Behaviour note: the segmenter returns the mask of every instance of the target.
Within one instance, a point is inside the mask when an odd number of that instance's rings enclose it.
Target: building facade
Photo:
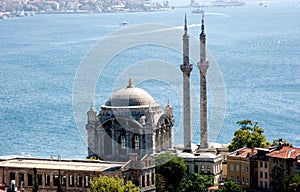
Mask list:
[[[289,146],[280,146],[266,155],[269,157],[269,188],[273,191],[280,191],[280,189],[278,189],[278,185],[282,184],[283,179],[287,177],[288,176],[295,175],[299,173],[300,157],[300,148],[297,148]]]
[[[249,148],[242,148],[228,154],[227,157],[227,178],[230,179],[238,184],[242,186],[243,190],[244,189],[250,188],[251,182],[250,160],[250,158],[255,152],[253,149]]]
[[[269,161],[269,157],[266,155],[274,149],[272,148],[255,148],[257,152],[257,153],[250,157],[251,161],[251,188],[254,189],[259,190],[263,190],[268,191],[269,189],[269,176],[270,178],[269,171],[269,166],[270,168]]]
[[[88,134],[88,155],[92,157],[96,156],[103,160],[122,161],[129,161],[129,153],[137,153],[139,158],[140,158],[147,154],[151,154],[169,150],[173,145],[173,129],[174,121],[172,112],[172,108],[169,103],[166,106],[163,113],[159,104],[155,102],[151,95],[142,89],[135,87],[130,79],[127,87],[114,93],[105,104],[101,106],[101,109],[98,114],[92,107],[88,113],[88,121],[86,127]]]
[[[155,165],[154,158],[149,155],[146,155],[139,160],[136,154],[130,154],[130,159],[127,163],[121,162],[107,162],[95,160],[72,160],[25,158],[14,158],[0,161],[0,182],[10,188],[15,188],[18,190],[24,189],[26,191],[32,191],[34,187],[37,191],[52,192],[62,191],[66,192],[70,191],[74,192],[87,191],[90,189],[90,180],[96,177],[102,176],[106,176],[123,178],[125,181],[130,180],[143,191],[147,191],[150,192],[155,191]]]

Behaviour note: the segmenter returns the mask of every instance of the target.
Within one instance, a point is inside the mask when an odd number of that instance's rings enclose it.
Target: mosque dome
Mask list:
[[[155,104],[155,100],[153,98],[149,93],[142,89],[133,86],[132,81],[133,80],[129,79],[129,84],[127,87],[120,90],[114,93],[105,104],[107,106],[117,107],[136,106],[143,106],[147,105],[148,106],[154,104]]]

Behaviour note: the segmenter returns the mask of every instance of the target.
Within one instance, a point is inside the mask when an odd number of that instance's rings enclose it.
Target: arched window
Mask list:
[[[132,144],[132,148],[136,150],[140,149],[140,137],[138,135],[134,135],[133,137]]]
[[[210,175],[211,171],[211,168],[208,164],[207,169],[207,173],[209,173]]]
[[[204,171],[204,165],[201,165],[201,173],[204,173],[205,169]]]
[[[120,135],[122,136],[119,136],[118,140],[119,146],[119,153],[122,154],[126,153],[126,137],[124,135]]]

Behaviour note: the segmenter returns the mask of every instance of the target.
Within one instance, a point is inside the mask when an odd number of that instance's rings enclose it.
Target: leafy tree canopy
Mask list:
[[[287,192],[299,192],[300,190],[300,176],[298,175],[291,175],[293,176],[288,176],[284,179],[283,184],[283,190]]]
[[[157,163],[156,170],[156,192],[173,192],[177,191],[184,192],[206,192],[208,187],[213,186],[213,175],[203,175],[195,173],[191,174],[187,174],[187,167],[185,163],[181,157],[177,157],[170,153],[162,153],[157,156],[155,162]]]
[[[234,151],[243,147],[253,148],[256,147],[264,147],[268,145],[270,145],[270,143],[266,141],[266,137],[263,135],[264,131],[264,129],[260,127],[259,127],[257,122],[253,123],[251,122],[253,121],[247,119],[245,120],[239,121],[236,123],[240,126],[240,130],[235,131],[232,141],[229,146],[229,151]]]
[[[89,192],[140,192],[140,189],[135,186],[131,181],[129,181],[125,183],[123,179],[116,178],[112,177],[104,176],[99,176],[101,177],[94,178],[94,179],[90,181],[90,188]]]
[[[231,180],[229,180],[223,183],[225,184],[216,191],[218,192],[243,192],[243,191],[242,187]]]
[[[162,153],[157,156],[155,160],[157,165],[156,168],[156,175],[160,180],[164,182],[163,186],[157,179],[156,182],[157,192],[160,192],[160,189],[164,189],[161,191],[178,191],[178,189],[182,180],[186,175],[187,168],[182,158],[181,157],[177,157],[173,155],[170,153]]]
[[[213,186],[213,176],[211,175],[203,175],[195,173],[194,173],[190,175],[186,175],[184,179],[182,180],[180,184],[179,191],[184,192],[206,192],[208,187]]]

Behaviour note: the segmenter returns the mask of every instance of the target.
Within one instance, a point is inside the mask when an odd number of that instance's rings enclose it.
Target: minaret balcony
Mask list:
[[[201,73],[206,74],[207,70],[209,67],[209,62],[207,61],[203,61],[205,62],[199,62],[197,63],[197,67],[198,67]]]
[[[192,71],[193,67],[193,65],[191,64],[182,64],[181,63],[180,68],[182,71],[182,72],[186,73],[190,73]]]

